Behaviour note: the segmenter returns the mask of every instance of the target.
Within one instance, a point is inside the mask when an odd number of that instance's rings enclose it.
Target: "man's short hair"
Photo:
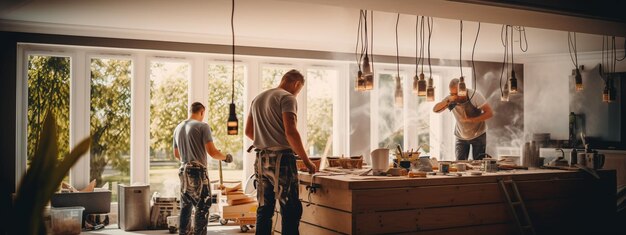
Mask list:
[[[449,84],[449,88],[458,87],[458,85],[460,82],[461,81],[457,78],[453,78],[450,82]]]
[[[283,75],[281,82],[288,82],[290,83],[298,81],[304,83],[305,80],[303,75],[297,70],[295,69],[291,69]]]
[[[205,106],[201,103],[199,102],[196,102],[192,103],[190,107],[191,113],[197,113],[202,111],[205,110]]]

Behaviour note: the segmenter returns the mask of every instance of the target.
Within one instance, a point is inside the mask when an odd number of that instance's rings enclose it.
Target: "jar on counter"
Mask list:
[[[450,165],[452,163],[445,161],[441,161],[443,162],[439,162],[439,172],[445,174],[449,173]]]
[[[485,172],[497,172],[498,170],[497,165],[497,161],[494,159],[484,159],[484,168]]]

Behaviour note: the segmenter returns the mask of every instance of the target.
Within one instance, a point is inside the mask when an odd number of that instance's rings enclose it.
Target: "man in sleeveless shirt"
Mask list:
[[[309,159],[304,149],[301,138],[297,129],[297,102],[296,97],[304,85],[304,77],[298,70],[289,70],[283,77],[278,87],[267,90],[256,96],[251,105],[250,112],[246,122],[245,133],[252,141],[257,152],[255,171],[258,180],[257,191],[257,197],[259,205],[257,209],[257,221],[256,234],[272,235],[272,218],[274,213],[275,199],[278,197],[282,219],[282,234],[299,234],[299,224],[302,213],[302,206],[299,200],[298,181],[298,175],[296,167],[296,155],[304,162],[311,174],[316,171],[316,167]]]
[[[230,154],[224,155],[214,145],[209,125],[203,122],[205,107],[199,102],[194,102],[190,108],[190,115],[189,119],[183,121],[174,129],[173,144],[174,155],[181,163],[181,167],[179,173],[179,177],[181,181],[181,209],[179,219],[179,234],[194,234],[198,235],[207,233],[208,214],[211,203],[211,193],[207,171],[207,153],[213,158],[217,160],[223,160],[228,163],[232,162],[232,157]],[[190,220],[192,207],[195,207],[193,231],[191,228]]]
[[[446,96],[443,100],[434,106],[433,111],[439,113],[447,109],[451,110],[456,120],[455,131],[454,133],[456,138],[455,151],[457,160],[467,160],[469,155],[470,145],[472,149],[472,155],[474,160],[479,160],[483,158],[485,154],[486,144],[486,131],[487,129],[485,121],[494,116],[492,109],[482,94],[469,89],[467,89],[467,96],[458,96],[458,89],[459,79],[454,78],[450,82],[449,87],[450,95]]]

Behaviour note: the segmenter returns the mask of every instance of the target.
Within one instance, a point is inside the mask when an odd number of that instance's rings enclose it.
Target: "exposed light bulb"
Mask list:
[[[365,89],[368,90],[372,90],[373,88],[374,81],[373,80],[373,72],[372,72],[369,60],[369,58],[366,53],[363,59],[363,63],[362,66],[363,70],[363,74],[362,75],[365,80]]]
[[[413,78],[413,90],[412,90],[414,94],[418,94],[418,90],[419,80],[417,73]]]
[[[509,80],[509,86],[510,94],[516,94],[518,90],[518,86],[517,79],[515,75],[515,71],[513,69],[511,72],[511,76]]]
[[[613,87],[611,78],[609,78],[605,84],[605,87],[603,91],[603,102],[610,103],[616,100],[616,92]]]
[[[602,97],[602,101],[605,102],[609,103],[610,101],[610,89],[605,84],[605,87],[603,91]]]
[[[394,94],[395,100],[395,106],[398,107],[402,107],[403,105],[403,93],[402,89],[401,80],[399,76],[396,76],[396,83],[395,96]]]
[[[229,109],[229,115],[227,123],[227,131],[228,135],[237,135],[238,133],[238,121],[236,113],[236,107],[234,103],[231,103]]]
[[[435,89],[434,91],[433,80],[431,76],[428,80],[428,86],[426,90],[427,101],[434,101],[435,99]]]
[[[466,85],[464,81],[464,77],[462,76],[458,79],[460,80],[458,86],[458,96],[463,97],[467,96],[467,90]]]
[[[575,71],[575,90],[578,91],[582,91],[583,89],[582,76],[578,67]]]
[[[501,97],[501,101],[506,102],[510,101],[509,100],[509,86],[508,82],[506,83],[505,84],[504,89],[503,89]]]
[[[427,95],[427,86],[425,78],[425,75],[422,73],[420,73],[418,83],[418,96],[419,96],[423,97]]]

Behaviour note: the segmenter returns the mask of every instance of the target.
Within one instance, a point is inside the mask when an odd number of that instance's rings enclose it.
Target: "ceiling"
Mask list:
[[[231,44],[230,20],[231,0],[184,0],[180,1],[160,0],[135,0],[131,1],[109,0],[33,0],[29,1],[9,0],[0,2],[0,30],[9,31],[91,36],[218,44]],[[312,1],[300,0],[290,1],[268,0],[237,0],[235,19],[236,45],[354,53],[356,33],[360,6],[351,7],[356,0],[318,0]],[[415,26],[416,14],[426,14],[416,9],[429,9],[435,16],[431,47],[432,57],[436,58],[459,59],[459,18],[465,18],[463,36],[463,59],[470,58],[478,21],[491,23],[482,23],[476,50],[476,60],[501,61],[503,48],[500,40],[501,23],[506,23],[556,28],[566,24],[560,21],[575,18],[566,18],[547,23],[541,23],[541,17],[553,17],[549,15],[541,15],[525,24],[521,21],[502,22],[501,8],[498,14],[489,14],[493,9],[481,8],[486,14],[462,11],[458,9],[473,10],[464,3],[430,0],[422,0],[418,6],[415,1],[399,0],[385,1],[359,0],[369,9],[376,9],[374,16],[374,54],[396,55],[395,32],[396,12],[401,12],[399,27],[399,48],[401,56],[415,56]],[[527,27],[528,51],[523,54],[518,48],[515,52],[516,57],[568,53],[567,32],[533,27]],[[600,51],[602,36],[578,33],[578,52]],[[617,38],[618,48],[623,48],[623,38]],[[592,24],[597,23],[592,20],[586,23]],[[599,30],[593,27],[587,31]],[[520,46],[516,38],[515,46]],[[614,28],[608,27],[609,32]]]

